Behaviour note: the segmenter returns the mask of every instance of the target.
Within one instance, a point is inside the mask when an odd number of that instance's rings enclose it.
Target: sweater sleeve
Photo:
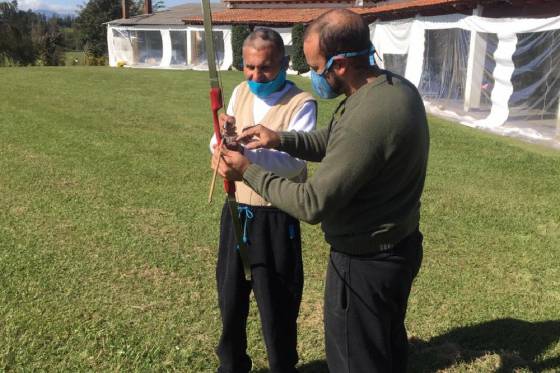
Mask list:
[[[322,221],[326,215],[335,213],[344,208],[360,189],[370,180],[375,177],[381,167],[380,146],[372,141],[370,136],[359,133],[351,128],[346,127],[332,132],[328,150],[318,168],[310,179],[304,183],[296,183],[266,171],[254,164],[249,166],[244,175],[244,180],[248,185],[278,208],[299,219],[312,224]],[[288,136],[287,139],[306,144],[318,144],[325,140],[324,132],[320,131],[323,136],[313,137]],[[298,158],[303,155],[298,153]]]
[[[320,162],[325,155],[329,134],[329,130],[327,128],[309,132],[293,131],[280,133],[280,139],[281,143],[278,149],[300,159],[315,162]]]
[[[259,165],[265,169],[273,172],[280,176],[292,178],[300,174],[306,166],[306,162],[290,155],[285,152],[278,151],[274,149],[258,149],[254,150],[245,150],[245,155],[251,162]],[[315,102],[307,100],[295,115],[288,128],[291,130],[306,132],[313,130],[316,124],[316,107]]]

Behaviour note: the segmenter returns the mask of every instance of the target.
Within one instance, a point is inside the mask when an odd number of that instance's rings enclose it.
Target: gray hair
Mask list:
[[[248,47],[256,47],[258,41],[262,41],[266,44],[272,44],[278,56],[281,58],[285,56],[285,48],[283,40],[278,32],[272,29],[268,28],[259,28],[250,33],[244,41],[243,48]]]

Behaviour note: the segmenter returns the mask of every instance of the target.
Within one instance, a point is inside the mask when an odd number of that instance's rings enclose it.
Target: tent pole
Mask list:
[[[469,53],[465,86],[464,105],[464,111],[468,112],[472,109],[478,109],[480,106],[481,93],[485,66],[484,66],[487,44],[484,38],[480,34],[475,31],[471,31],[470,36]],[[482,6],[479,5],[476,9],[473,10],[473,15],[478,16],[482,16]]]

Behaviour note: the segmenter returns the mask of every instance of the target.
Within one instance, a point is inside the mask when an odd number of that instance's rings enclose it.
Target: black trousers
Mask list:
[[[297,346],[297,322],[303,287],[303,273],[301,251],[301,238],[299,221],[276,208],[264,207],[250,207],[251,211],[242,210],[241,215],[241,222],[245,229],[251,266],[252,282],[245,281],[241,260],[238,253],[229,210],[226,204],[222,211],[220,241],[216,274],[219,306],[222,320],[222,334],[216,351],[220,362],[219,373],[245,373],[250,371],[252,364],[246,350],[247,346],[246,323],[249,307],[249,294],[253,290],[259,312],[271,372],[286,373],[296,372],[295,367],[298,361]]]
[[[331,251],[326,280],[324,317],[325,327],[326,356],[329,369],[331,373],[373,373],[406,372],[408,349],[408,341],[404,323],[409,295],[412,283],[419,270],[422,260],[422,234],[417,230],[390,250],[366,256],[351,256],[335,251]]]

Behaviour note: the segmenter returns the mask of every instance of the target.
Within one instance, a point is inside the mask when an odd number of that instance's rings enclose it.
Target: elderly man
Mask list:
[[[297,321],[303,286],[303,270],[301,254],[301,241],[299,221],[276,207],[244,183],[237,182],[236,186],[240,217],[244,228],[244,239],[247,244],[252,276],[252,282],[245,281],[241,260],[237,251],[229,209],[225,205],[222,211],[221,226],[217,271],[218,296],[223,326],[217,353],[220,361],[218,372],[226,373],[250,372],[252,364],[246,352],[247,343],[246,324],[249,306],[249,295],[252,288],[259,309],[263,333],[271,372],[292,373],[298,361],[297,346]],[[285,80],[288,63],[283,42],[278,32],[268,29],[260,29],[248,35],[243,45],[243,72],[246,80],[235,88],[228,105],[227,115],[221,115],[221,123],[227,130],[226,136],[259,123],[265,123],[266,127],[276,131],[311,131],[316,125],[316,103],[311,95],[300,90],[292,82]],[[306,177],[306,163],[281,151],[261,149],[244,151],[245,155],[250,162],[295,182],[303,182]],[[215,137],[210,144],[215,150]]]
[[[332,98],[342,94],[346,96],[334,113],[328,127],[310,133],[292,132],[274,132],[262,126],[251,128],[240,135],[239,141],[249,141],[245,149],[274,148],[302,159],[321,162],[313,177],[303,183],[294,182],[264,169],[237,152],[228,150],[221,151],[220,174],[228,179],[241,180],[276,206],[293,216],[312,223],[320,222],[331,251],[326,278],[324,314],[327,363],[332,373],[361,372],[402,372],[406,371],[408,342],[404,322],[411,286],[422,262],[422,236],[419,230],[420,200],[424,185],[428,158],[429,138],[425,110],[417,89],[404,78],[377,68],[373,62],[374,49],[369,39],[369,29],[360,16],[348,10],[338,9],[324,14],[309,26],[304,37],[304,53],[311,68],[312,85],[318,95],[324,98]]]

